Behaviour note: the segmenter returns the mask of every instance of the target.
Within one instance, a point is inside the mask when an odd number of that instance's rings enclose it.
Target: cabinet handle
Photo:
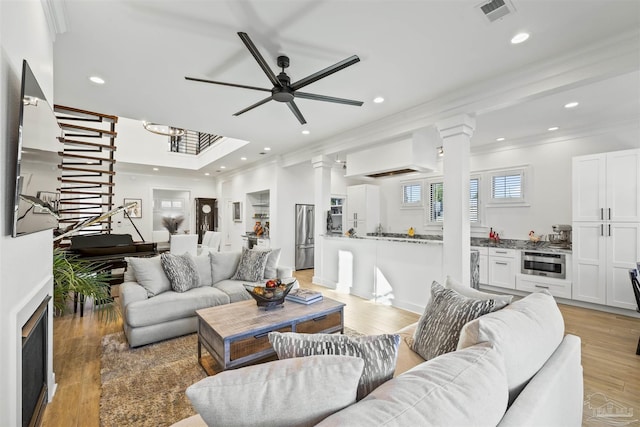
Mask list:
[[[610,238],[611,234],[611,224],[608,224],[608,235]]]
[[[601,236],[604,236],[604,226],[605,225],[601,224]]]
[[[258,339],[263,338],[268,335],[271,331],[269,331],[264,333],[263,333],[255,335],[254,334],[254,339]]]
[[[611,208],[608,208],[608,219],[611,220]]]
[[[500,265],[508,265],[508,263],[506,262],[497,262],[496,260],[495,264]]]
[[[317,317],[312,320],[314,321],[320,321],[326,319],[327,317],[326,315],[322,315],[324,316]]]
[[[604,220],[604,210],[602,207],[600,210],[600,214],[601,220]]]
[[[506,254],[507,254],[507,251],[495,251],[495,253]]]
[[[534,286],[537,288],[545,289],[549,289],[549,287],[548,286],[544,286],[535,284]]]

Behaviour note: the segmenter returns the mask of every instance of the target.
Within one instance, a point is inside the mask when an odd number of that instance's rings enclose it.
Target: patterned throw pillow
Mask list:
[[[397,360],[398,350],[400,339],[399,335],[388,334],[373,336],[353,337],[337,334],[307,334],[270,332],[269,340],[279,359],[319,355],[333,355],[361,357],[364,361],[364,369],[358,385],[357,400],[361,399],[382,384],[393,377]]]
[[[176,255],[168,253],[163,253],[161,256],[161,263],[164,271],[171,284],[171,288],[176,292],[184,292],[192,288],[198,287],[200,280],[197,267],[191,254],[187,252],[182,255]]]
[[[456,350],[461,330],[466,323],[492,311],[496,310],[496,303],[493,299],[481,300],[466,297],[451,289],[446,289],[434,280],[431,289],[431,299],[419,321],[412,340],[409,344],[412,350],[419,354],[424,360],[429,360],[446,353]]]
[[[235,275],[230,279],[254,282],[261,281],[263,278],[269,252],[263,251],[254,251],[244,248],[243,247],[241,257]]]

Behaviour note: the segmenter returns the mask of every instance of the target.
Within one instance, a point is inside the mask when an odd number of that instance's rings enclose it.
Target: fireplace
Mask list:
[[[22,427],[39,425],[47,402],[48,348],[48,303],[51,297],[47,296],[22,328]]]

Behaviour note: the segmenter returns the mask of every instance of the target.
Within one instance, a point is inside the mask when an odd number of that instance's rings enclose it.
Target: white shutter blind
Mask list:
[[[440,182],[436,183],[432,183],[430,186],[431,215],[431,221],[436,222],[442,222],[444,218],[443,207],[443,183]]]
[[[410,184],[406,185],[403,185],[403,205],[417,205],[422,203],[422,193],[420,184]]]
[[[478,211],[479,213],[479,201],[478,197],[479,183],[479,179],[475,178],[470,180],[470,210],[469,214],[470,222],[478,222],[479,220]]]
[[[497,199],[518,199],[522,198],[522,174],[513,174],[511,175],[492,176],[492,198]]]

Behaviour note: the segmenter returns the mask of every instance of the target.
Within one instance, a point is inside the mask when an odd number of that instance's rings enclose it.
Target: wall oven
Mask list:
[[[556,253],[532,252],[524,251],[522,258],[521,273],[525,274],[541,276],[562,279],[566,279],[566,258],[564,254]]]

